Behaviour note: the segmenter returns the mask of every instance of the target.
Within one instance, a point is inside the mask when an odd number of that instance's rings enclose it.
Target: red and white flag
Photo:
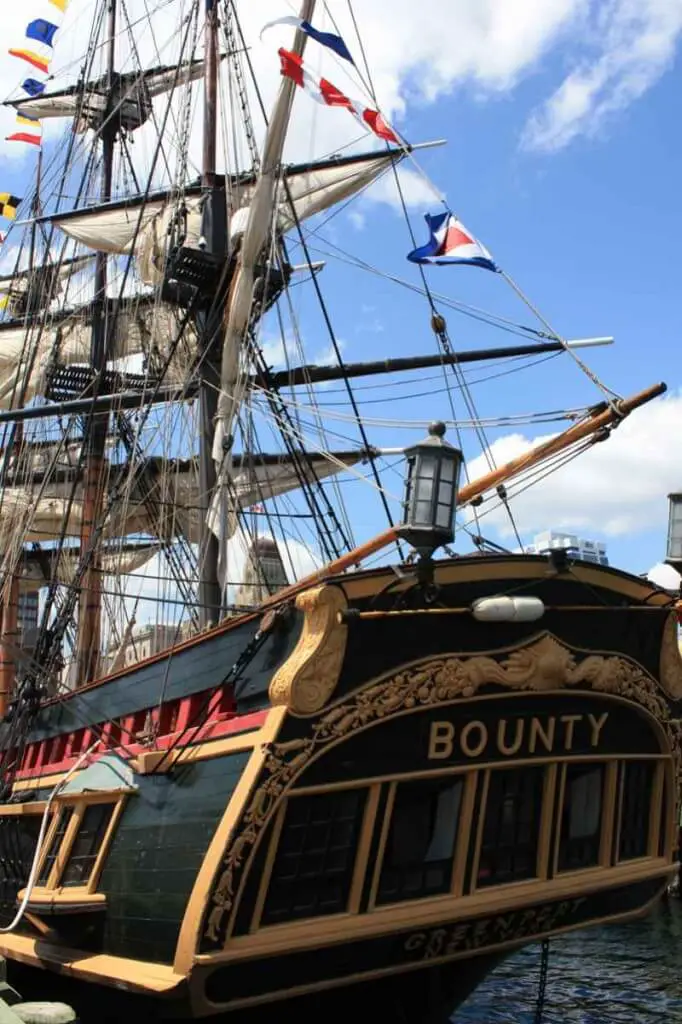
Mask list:
[[[378,111],[366,107],[363,101],[353,101],[325,78],[315,78],[304,66],[302,57],[280,47],[279,52],[282,75],[291,79],[314,99],[324,105],[345,108],[367,128],[384,140],[400,144],[401,140],[386,123]]]

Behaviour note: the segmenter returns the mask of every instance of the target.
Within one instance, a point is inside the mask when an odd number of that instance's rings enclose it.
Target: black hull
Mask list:
[[[349,988],[310,996],[269,1002],[263,1007],[210,1017],[212,1021],[228,1024],[272,1024],[274,1019],[296,1020],[298,1024],[316,1024],[328,1020],[380,1020],[386,1024],[447,1024],[454,1013],[486,977],[505,957],[501,954],[478,957],[465,963],[429,968],[404,976],[355,985]],[[96,985],[87,986],[37,969],[14,964],[10,968],[8,980],[24,999],[37,998],[66,1002],[75,1009],[82,1024],[123,1024],[128,1022],[189,1021],[188,1008],[180,1001],[171,1005],[146,997],[133,997]]]
[[[12,800],[0,810],[0,912],[7,923],[22,898],[42,815],[53,812],[25,917],[16,933],[0,937],[0,951],[20,974],[42,968],[38,991],[61,990],[68,1003],[106,1005],[113,1019],[201,1018],[261,1022],[280,1006],[301,1019],[344,1008],[356,1017],[371,1001],[388,1021],[443,1022],[496,963],[511,951],[547,935],[636,916],[658,899],[674,869],[681,724],[682,666],[668,597],[631,576],[581,564],[553,572],[542,559],[495,557],[439,563],[432,590],[384,571],[356,574],[309,591],[260,633],[256,616],[237,621],[39,711],[19,760]],[[471,614],[471,603],[482,597],[521,592],[543,601],[541,621],[481,622]],[[52,809],[44,802],[57,785],[64,785]],[[80,763],[101,733],[101,749]]]

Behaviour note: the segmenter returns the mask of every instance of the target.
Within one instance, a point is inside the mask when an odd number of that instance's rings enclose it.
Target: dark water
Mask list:
[[[551,944],[543,1024],[682,1024],[682,900],[668,898],[646,918],[624,925],[578,932],[553,940]],[[506,960],[486,981],[455,1015],[453,1024],[534,1024],[539,980],[540,946],[532,946]]]

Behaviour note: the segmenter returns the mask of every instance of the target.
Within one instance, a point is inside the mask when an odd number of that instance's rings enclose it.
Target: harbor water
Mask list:
[[[542,1024],[682,1024],[682,900],[671,898],[665,900],[645,918],[626,924],[572,933],[551,942]],[[542,949],[537,945],[525,949],[504,962],[459,1010],[453,1019],[453,1024],[535,1024]]]

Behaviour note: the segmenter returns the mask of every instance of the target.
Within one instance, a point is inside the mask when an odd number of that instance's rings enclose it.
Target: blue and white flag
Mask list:
[[[266,24],[261,31],[261,37],[266,30],[277,25],[290,25],[298,29],[314,40],[334,51],[337,55],[353,64],[353,59],[342,38],[335,34],[317,30],[308,22],[295,16],[285,16]]]
[[[493,271],[498,269],[487,249],[476,239],[452,213],[447,212],[434,216],[426,214],[425,219],[429,228],[431,236],[427,244],[410,252],[407,257],[412,262],[422,264],[469,264]]]

